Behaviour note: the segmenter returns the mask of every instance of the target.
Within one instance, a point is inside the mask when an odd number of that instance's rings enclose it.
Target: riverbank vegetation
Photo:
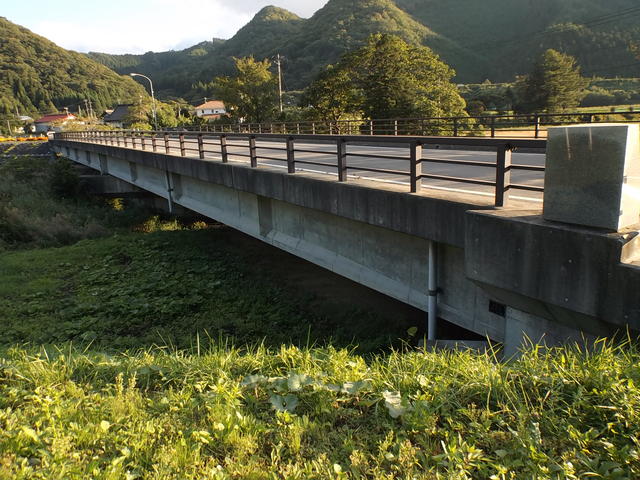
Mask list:
[[[82,197],[67,164],[20,159],[3,164],[0,179],[0,200],[16,215],[3,218],[2,232],[17,219],[28,223],[54,215],[68,216],[67,230],[81,232],[90,222],[100,226],[100,234],[56,237],[43,234],[53,225],[31,230],[31,238],[5,241],[0,259],[0,479],[273,479],[277,478],[474,479],[632,479],[640,476],[640,353],[634,345],[602,341],[585,350],[577,347],[548,350],[532,348],[511,362],[500,362],[497,352],[429,352],[417,346],[415,325],[399,310],[364,308],[365,289],[344,286],[338,278],[306,270],[302,262],[281,252],[267,253],[260,243],[221,226],[190,220],[164,219],[119,202],[106,203]]]

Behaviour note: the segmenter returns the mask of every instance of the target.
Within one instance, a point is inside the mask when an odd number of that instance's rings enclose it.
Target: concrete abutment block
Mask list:
[[[583,226],[618,231],[640,223],[640,126],[636,124],[600,124],[557,127],[549,130],[545,179],[544,219]]]

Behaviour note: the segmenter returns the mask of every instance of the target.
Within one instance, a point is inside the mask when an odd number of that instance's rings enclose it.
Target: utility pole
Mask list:
[[[282,58],[280,54],[278,53],[276,58],[276,62],[278,69],[278,76],[279,98],[279,105],[280,111],[282,114],[283,110],[283,101],[282,78],[282,67],[281,69]]]

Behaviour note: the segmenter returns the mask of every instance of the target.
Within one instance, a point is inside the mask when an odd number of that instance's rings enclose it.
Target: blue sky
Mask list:
[[[39,7],[28,6],[22,2],[3,2],[0,15],[45,37],[65,48],[84,52],[95,51],[110,53],[143,53],[150,50],[159,51],[184,48],[211,38],[229,38],[252,18],[262,7],[273,4],[292,11],[303,17],[309,17],[329,0],[127,0],[92,1],[88,0],[58,0],[52,3],[46,3]]]

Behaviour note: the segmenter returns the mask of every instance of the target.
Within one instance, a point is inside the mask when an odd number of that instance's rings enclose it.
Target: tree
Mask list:
[[[465,102],[459,94],[456,85],[450,81],[456,73],[427,47],[410,45],[397,36],[386,34],[377,34],[369,37],[367,44],[362,48],[348,55],[345,60],[353,72],[355,82],[362,91],[362,109],[366,116],[372,119],[379,118],[459,116],[465,116]]]
[[[530,74],[517,80],[516,84],[519,100],[515,106],[516,110],[520,112],[557,112],[578,106],[585,95],[585,90],[588,85],[588,80],[581,76],[580,69],[573,57],[559,52],[550,48],[544,52],[536,62]]]
[[[227,109],[233,117],[252,123],[260,123],[276,116],[278,101],[277,79],[271,71],[271,62],[267,60],[257,61],[252,56],[241,58],[234,58],[237,73],[235,77],[219,77],[214,80],[215,88],[220,99],[224,102]]]
[[[343,113],[360,109],[368,119],[455,116],[466,116],[465,102],[458,92],[456,85],[450,81],[456,73],[428,48],[410,45],[397,36],[386,34],[371,35],[365,46],[344,56],[336,67],[323,72],[307,91],[307,95],[315,100],[311,104],[327,115],[337,116],[340,109]]]
[[[354,84],[348,69],[330,65],[321,72],[316,79],[305,91],[301,101],[302,105],[311,107],[315,112],[317,118],[339,125],[338,122],[348,117],[352,118],[361,115],[360,111],[361,99],[358,90]]]
[[[153,105],[151,99],[145,98],[129,108],[125,123],[130,125],[131,129],[148,130],[153,130]],[[176,116],[176,110],[172,105],[165,103],[156,100],[156,109],[158,128],[171,128],[178,126],[178,119]]]

